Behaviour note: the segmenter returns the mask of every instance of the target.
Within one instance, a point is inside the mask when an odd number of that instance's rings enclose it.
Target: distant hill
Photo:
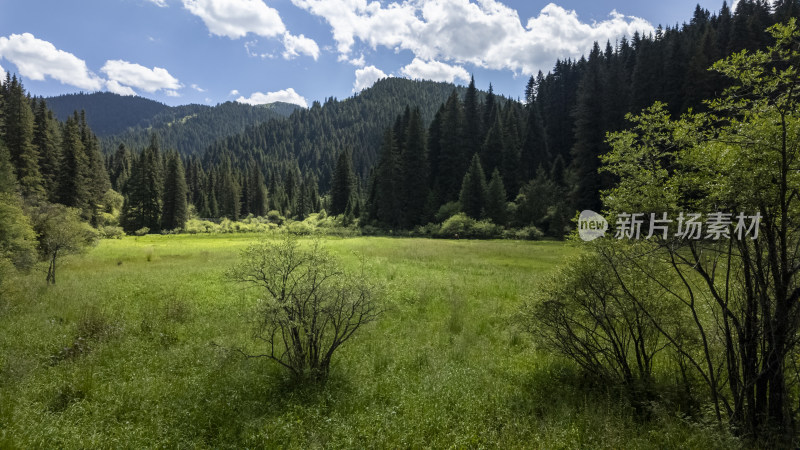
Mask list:
[[[46,98],[47,104],[54,112],[59,120],[63,121],[75,111],[85,110],[87,120],[96,136],[103,137],[122,132],[128,128],[142,125],[157,115],[170,109],[169,106],[156,101],[136,96],[123,96],[107,92],[97,92],[89,94],[85,93],[70,94]]]
[[[226,102],[213,107],[202,105],[188,105],[170,108],[158,114],[144,123],[113,135],[101,138],[101,144],[105,152],[112,152],[122,143],[133,149],[140,149],[149,144],[151,133],[158,133],[162,149],[176,150],[185,155],[192,155],[200,152],[218,140],[244,132],[248,127],[266,122],[272,119],[283,119],[301,107],[286,103],[276,103],[254,106],[233,102]]]
[[[100,139],[103,150],[108,153],[113,151],[122,143],[133,149],[141,148],[147,145],[153,132],[159,135],[162,148],[177,150],[184,154],[194,154],[220,139],[243,132],[247,127],[274,119],[287,117],[300,107],[296,105],[278,102],[266,105],[253,106],[234,102],[228,102],[214,106],[194,104],[171,107],[155,101],[135,96],[125,96],[104,92],[89,94],[73,94],[47,98],[47,103],[60,119],[64,120],[75,111],[85,110],[87,122]]]
[[[364,179],[376,162],[383,133],[407,107],[420,107],[426,127],[439,109],[455,89],[462,98],[467,88],[443,82],[422,81],[399,78],[387,78],[378,81],[371,87],[345,100],[327,99],[323,105],[316,101],[309,109],[299,111],[292,115],[284,122],[267,122],[249,128],[244,132],[219,141],[210,146],[202,157],[206,166],[220,163],[226,159],[241,167],[251,160],[259,161],[269,173],[282,173],[296,166],[304,174],[313,174],[317,176],[323,189],[327,188],[336,157],[342,150],[352,150],[354,169]],[[505,98],[497,97],[499,104],[505,104]],[[481,92],[479,98],[484,99],[486,93]]]

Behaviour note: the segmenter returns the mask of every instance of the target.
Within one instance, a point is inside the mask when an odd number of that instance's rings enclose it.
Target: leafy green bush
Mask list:
[[[138,236],[143,236],[149,233],[150,231],[151,230],[147,227],[142,227],[134,232],[135,235]]]
[[[121,227],[117,226],[108,226],[108,225],[100,228],[99,232],[101,237],[105,239],[120,239],[125,235],[124,231]]]
[[[458,213],[445,221],[435,235],[436,237],[445,238],[464,238],[487,239],[503,237],[503,228],[487,220],[477,221],[469,217],[464,213]]]

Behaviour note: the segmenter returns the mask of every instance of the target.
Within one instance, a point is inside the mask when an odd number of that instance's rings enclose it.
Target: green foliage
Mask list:
[[[0,259],[6,259],[12,262],[15,267],[22,269],[30,268],[36,260],[35,248],[36,244],[36,235],[27,216],[22,209],[22,202],[17,193],[0,192]]]
[[[347,151],[342,151],[339,156],[334,171],[331,192],[331,201],[330,214],[337,215],[345,213],[348,208],[355,200],[355,187],[356,180],[353,172],[351,152]]]
[[[487,189],[485,213],[486,211],[486,217],[496,224],[503,226],[507,224],[508,219],[507,212],[507,204],[506,200],[507,196],[503,181],[501,177],[498,169],[495,169]]]
[[[485,212],[487,193],[487,188],[486,179],[480,161],[478,154],[474,154],[469,168],[463,178],[459,199],[462,210],[466,215],[474,219],[479,219],[483,217]]]
[[[172,154],[169,158],[167,165],[164,184],[163,199],[163,212],[161,218],[161,224],[162,228],[167,230],[180,229],[184,227],[188,216],[187,193],[187,187],[183,167],[183,163],[177,154]]]
[[[96,243],[97,235],[96,231],[87,224],[82,221],[80,210],[57,204],[43,204],[36,209],[33,214],[33,226],[38,238],[38,247],[41,258],[48,263],[47,282],[51,284],[56,284],[56,271],[58,259],[67,255],[83,252],[88,247]]]
[[[502,227],[487,220],[478,221],[470,217],[463,213],[459,213],[444,221],[441,227],[435,235],[442,238],[457,239],[463,238],[470,239],[492,239],[502,237],[503,231]]]
[[[327,381],[334,352],[350,339],[359,328],[378,319],[382,312],[378,288],[367,276],[363,264],[358,273],[347,273],[340,267],[340,263],[324,248],[319,240],[314,240],[308,248],[302,248],[292,232],[277,242],[264,241],[252,245],[242,252],[241,261],[227,272],[228,279],[254,287],[260,300],[254,312],[256,319],[255,337],[267,344],[265,352],[258,355],[271,359],[290,371],[296,379],[323,382]]]

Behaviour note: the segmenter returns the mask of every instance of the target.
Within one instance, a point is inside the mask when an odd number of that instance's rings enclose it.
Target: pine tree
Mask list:
[[[485,176],[480,161],[478,154],[474,154],[470,166],[463,178],[461,191],[459,199],[462,211],[468,216],[479,220],[483,215],[486,203],[487,187]]]
[[[132,157],[130,152],[124,144],[120,143],[118,148],[111,159],[110,168],[110,179],[113,189],[119,192],[123,191],[125,184],[130,176],[131,170],[131,164]]]
[[[57,197],[57,191],[58,187],[57,176],[61,159],[58,126],[51,110],[48,109],[45,101],[43,99],[35,101],[33,146],[38,150],[39,156],[39,166],[43,181],[43,186],[49,200],[54,201]]]
[[[64,126],[61,142],[62,142],[61,161],[57,178],[58,188],[56,199],[59,203],[88,212],[90,195],[88,185],[89,162],[85,152],[77,115],[69,116]]]
[[[534,175],[535,170],[539,165],[548,163],[551,158],[548,149],[544,126],[542,121],[540,107],[539,103],[536,99],[535,94],[531,94],[530,102],[529,100],[525,107],[525,114],[526,120],[524,137],[520,151],[519,178],[524,181],[530,180]],[[510,192],[516,192],[517,188],[513,188]],[[535,91],[535,87],[529,88]]]
[[[481,149],[481,162],[487,171],[492,171],[502,165],[503,154],[506,150],[504,129],[499,113],[494,114],[495,119],[488,131],[484,142]]]
[[[126,232],[131,233],[146,227],[152,232],[160,232],[162,204],[162,191],[163,184],[161,180],[159,155],[153,146],[149,146],[139,155],[134,159],[131,169],[131,175],[124,189],[125,202],[122,214],[121,223]]]
[[[444,202],[455,201],[458,197],[462,178],[468,164],[464,150],[464,133],[465,121],[463,107],[455,89],[446,102],[441,118],[439,155],[438,162],[438,197]]]
[[[465,133],[465,143],[464,154],[471,155],[480,152],[483,141],[483,128],[481,113],[479,107],[477,90],[475,86],[474,77],[471,77],[469,85],[466,91],[464,99]]]
[[[408,228],[421,224],[428,192],[427,181],[429,168],[427,154],[425,132],[419,108],[415,108],[410,115],[408,125],[405,131],[405,144],[400,157],[400,182],[398,187],[399,201],[402,213],[401,218],[401,226]]]
[[[250,175],[248,190],[250,197],[249,212],[256,216],[262,217],[267,215],[267,193],[263,174],[259,168],[253,164]]]
[[[217,190],[217,199],[220,217],[226,217],[231,220],[238,220],[240,216],[240,187],[227,161],[218,179]]]
[[[331,190],[331,207],[329,211],[331,215],[337,215],[344,214],[347,208],[348,203],[352,203],[355,192],[355,177],[353,173],[351,153],[346,150],[340,153],[334,172]]]
[[[389,227],[395,227],[399,225],[401,213],[397,192],[400,179],[396,142],[391,128],[386,130],[380,152],[380,160],[373,179],[374,187],[374,194],[371,217]]]
[[[80,117],[80,124],[81,138],[88,163],[86,170],[86,177],[88,197],[88,210],[84,213],[91,218],[92,225],[97,226],[100,221],[100,210],[99,206],[103,201],[104,194],[111,188],[109,177],[97,138],[90,129],[85,119],[85,114],[82,110]]]
[[[520,107],[518,103],[512,102],[508,102],[503,123],[503,152],[502,150],[499,169],[502,177],[508,189],[514,192],[518,190],[520,183],[520,171],[522,139],[521,131],[522,125],[520,121]]]
[[[4,124],[3,135],[11,156],[12,163],[15,167],[15,172],[22,195],[27,198],[38,199],[43,199],[45,195],[42,177],[39,168],[39,153],[33,144],[34,130],[34,118],[31,106],[31,100],[25,93],[22,84],[14,75],[4,88]]]
[[[496,224],[505,226],[507,222],[507,212],[506,205],[507,193],[501,176],[499,170],[495,169],[492,174],[491,180],[487,189],[485,214],[490,220]]]
[[[165,180],[163,192],[163,210],[161,220],[162,230],[184,229],[188,215],[187,194],[188,189],[186,184],[183,163],[177,152],[169,156],[165,176]]]
[[[588,209],[597,211],[601,208],[599,193],[602,186],[598,172],[600,154],[604,152],[604,141],[602,91],[603,93],[601,66],[602,56],[596,42],[588,59],[586,71],[580,86],[578,97],[578,102],[575,109],[575,143],[572,151],[573,161],[577,182],[573,195],[573,203],[577,210]]]

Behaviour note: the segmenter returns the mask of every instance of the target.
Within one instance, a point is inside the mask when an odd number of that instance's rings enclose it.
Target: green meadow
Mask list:
[[[515,312],[542,280],[580,251],[579,245],[560,242],[482,241],[375,238],[325,239],[325,245],[349,268],[355,268],[362,254],[375,278],[386,284],[383,299],[389,308],[379,321],[367,325],[335,354],[330,380],[325,386],[299,386],[291,382],[283,369],[263,358],[245,359],[232,348],[258,352],[258,343],[252,339],[252,313],[256,295],[223,277],[245,246],[260,237],[253,234],[126,237],[120,240],[104,240],[84,255],[65,258],[55,286],[46,286],[44,273],[38,270],[8,283],[0,301],[0,448],[474,448],[700,448],[725,447],[707,427],[655,406],[646,418],[636,413],[616,391],[588,383],[576,366],[542,348],[513,322]]]

